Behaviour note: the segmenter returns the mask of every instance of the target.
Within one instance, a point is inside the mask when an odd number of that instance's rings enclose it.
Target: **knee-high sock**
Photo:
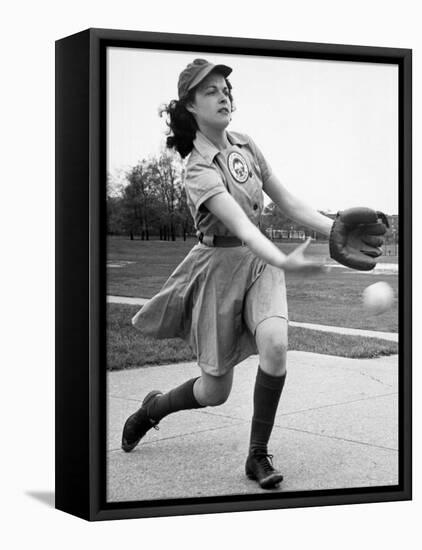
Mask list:
[[[267,446],[272,430],[279,401],[284,385],[286,377],[286,373],[281,376],[273,376],[266,373],[259,366],[258,368],[254,391],[254,409],[251,428],[250,443],[250,453],[257,452],[267,453]]]
[[[153,399],[147,410],[149,416],[158,421],[169,414],[181,410],[201,408],[204,406],[197,402],[193,392],[193,388],[195,381],[199,378],[193,378],[164,394],[160,395]]]

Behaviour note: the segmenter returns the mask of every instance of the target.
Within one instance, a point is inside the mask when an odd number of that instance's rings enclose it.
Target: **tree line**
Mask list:
[[[175,241],[178,236],[186,240],[187,236],[195,233],[193,221],[188,207],[186,193],[183,183],[185,168],[185,163],[179,156],[167,150],[162,150],[158,156],[140,160],[136,165],[126,171],[122,181],[116,181],[115,176],[108,174],[107,189],[107,234],[112,235],[127,235],[131,240],[138,236],[143,240],[148,240],[152,237],[167,240]],[[270,203],[264,210],[260,229],[264,232],[269,228],[282,229],[305,230],[308,235],[309,230],[287,218],[274,204]]]
[[[147,240],[151,237],[175,241],[178,236],[186,240],[187,236],[195,234],[194,224],[188,207],[186,193],[183,183],[185,168],[185,162],[176,154],[166,149],[157,156],[144,159],[125,172],[123,181],[119,182],[109,173],[107,183],[107,234],[112,235],[126,235],[131,239],[138,235],[142,240]],[[327,238],[289,219],[273,202],[265,207],[260,225],[261,231],[271,237],[272,230],[283,230],[287,232],[302,231],[304,235],[319,239]],[[389,216],[391,227],[386,236],[386,242],[398,242],[398,216]],[[334,219],[335,214],[320,212]]]
[[[275,230],[283,230],[288,233],[302,231],[305,237],[311,236],[313,238],[319,240],[327,240],[328,237],[315,231],[288,218],[274,203],[268,204],[263,213],[261,225],[261,229],[270,237],[271,233],[268,229]],[[390,227],[385,235],[385,243],[390,244],[399,243],[399,220],[398,215],[387,215]],[[319,210],[320,213],[334,220],[336,213]]]
[[[326,240],[327,237],[313,230],[306,226],[294,221],[288,217],[272,202],[265,207],[261,221],[261,229],[265,234],[271,238],[272,231],[283,231],[288,234],[302,232],[305,237],[311,236],[312,238],[320,240]],[[334,220],[335,214],[318,211],[321,213]]]
[[[153,236],[157,236],[162,240],[170,240],[175,241],[178,236],[182,237],[186,240],[187,236],[195,231],[187,203],[186,193],[183,185],[184,163],[174,154],[166,150],[155,157],[151,157],[140,161],[126,172],[122,183],[116,183],[112,175],[108,174],[107,191],[107,234],[112,235],[127,235],[131,239],[138,235],[143,240],[148,240]]]

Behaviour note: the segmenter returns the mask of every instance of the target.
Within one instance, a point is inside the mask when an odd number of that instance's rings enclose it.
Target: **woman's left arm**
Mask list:
[[[312,229],[324,235],[329,236],[333,220],[317,211],[300,199],[291,194],[273,173],[266,181],[264,185],[264,191],[281,210],[286,215],[291,219]]]

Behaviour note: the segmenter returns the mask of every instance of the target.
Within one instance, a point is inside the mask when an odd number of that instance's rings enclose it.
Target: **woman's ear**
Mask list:
[[[192,103],[188,102],[190,103],[186,103],[185,107],[187,111],[191,113],[192,115],[195,114],[195,109]]]

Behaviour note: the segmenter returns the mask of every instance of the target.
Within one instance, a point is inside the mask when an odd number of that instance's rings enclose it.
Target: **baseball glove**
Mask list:
[[[329,240],[329,248],[331,257],[338,262],[348,267],[359,270],[368,271],[373,269],[376,264],[376,260],[382,253],[381,247],[384,243],[384,236],[389,225],[386,215],[381,212],[364,207],[357,207],[338,212],[331,229]]]

